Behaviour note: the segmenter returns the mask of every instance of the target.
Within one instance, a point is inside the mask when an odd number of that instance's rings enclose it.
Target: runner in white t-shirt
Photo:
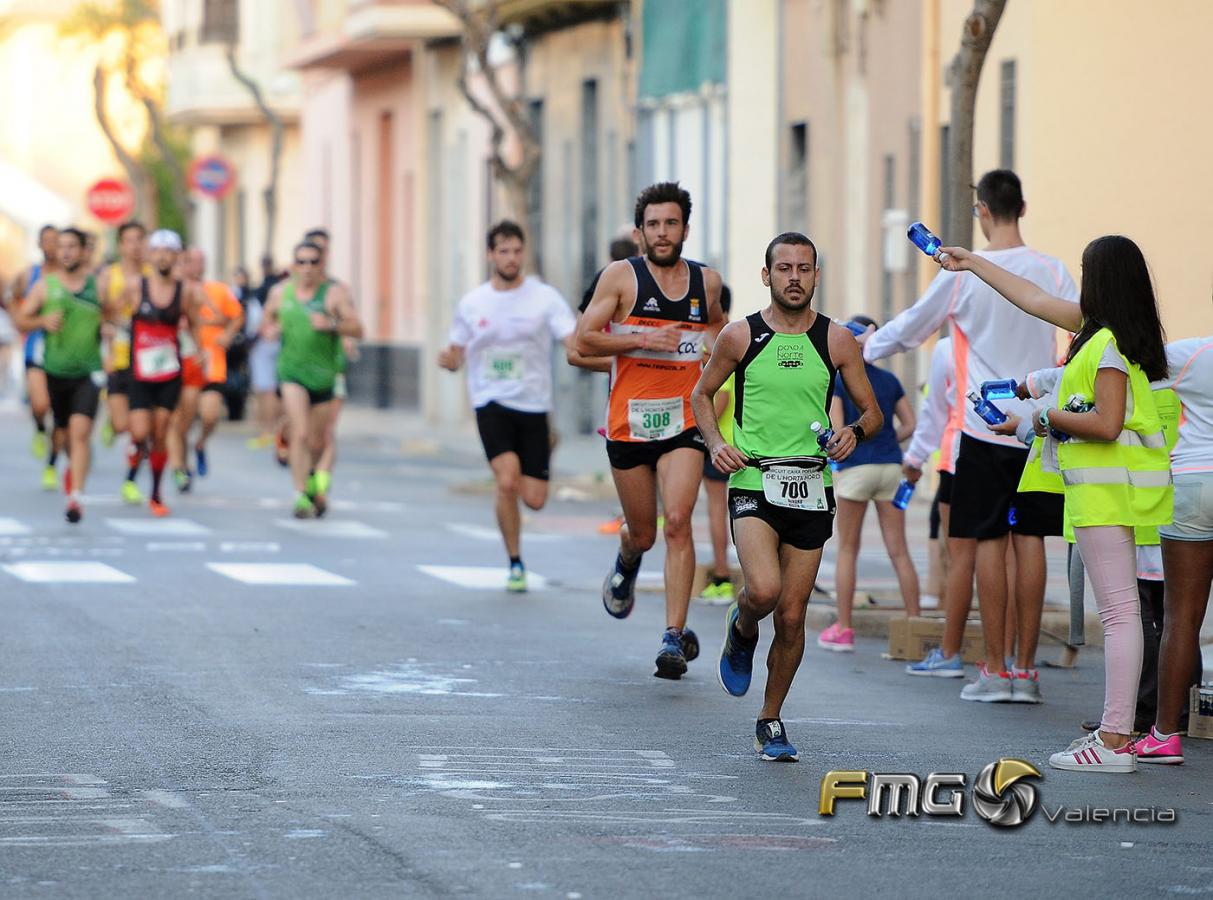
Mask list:
[[[523,277],[524,239],[523,229],[511,221],[501,221],[488,232],[488,258],[493,270],[490,280],[465,295],[459,303],[450,331],[450,345],[438,355],[439,365],[454,372],[467,363],[469,396],[476,413],[479,433],[496,482],[496,515],[510,561],[507,591],[526,591],[526,572],[520,556],[521,517],[519,499],[534,511],[543,508],[547,500],[551,443],[547,416],[552,406],[552,344],[554,339],[570,350],[577,320],[566,301],[555,289],[535,277]]]
[[[1057,328],[1014,307],[972,273],[940,272],[917,303],[865,339],[865,360],[872,362],[919,346],[947,322],[952,339],[957,403],[953,406],[951,423],[961,431],[953,484],[949,537],[976,539],[977,586],[985,643],[985,659],[979,666],[978,679],[962,691],[963,699],[987,702],[1040,702],[1034,662],[1035,641],[1022,638],[1038,633],[1046,574],[1043,536],[1062,534],[1062,496],[1040,492],[1017,493],[1028,452],[1014,436],[993,433],[964,398],[987,380],[1022,378],[1032,370],[1057,365]],[[1077,287],[1061,262],[1024,245],[1018,222],[1026,211],[1020,179],[1008,169],[986,172],[977,184],[974,211],[989,245],[978,254],[1068,302],[1077,300]],[[1004,663],[1007,600],[1006,555],[1008,537],[1012,536],[1021,583],[1017,595],[1020,642],[1014,673],[1007,671]],[[1026,417],[1032,411],[1022,400],[1000,401],[996,405],[1009,416]]]

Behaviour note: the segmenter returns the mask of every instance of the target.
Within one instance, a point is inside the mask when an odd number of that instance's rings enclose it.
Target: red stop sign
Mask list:
[[[87,192],[87,205],[90,211],[95,217],[108,224],[116,224],[129,218],[135,209],[135,198],[133,190],[127,183],[114,179],[101,179],[94,183]]]

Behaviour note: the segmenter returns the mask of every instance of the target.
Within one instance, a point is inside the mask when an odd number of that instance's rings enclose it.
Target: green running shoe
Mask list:
[[[112,422],[107,418],[102,427],[101,432],[101,440],[102,444],[105,448],[109,448],[113,446],[115,439],[115,434]]]
[[[31,446],[31,453],[36,459],[45,460],[47,456],[48,450],[47,436],[45,432],[41,431],[35,430],[33,434]]]
[[[58,480],[55,466],[48,465],[44,468],[41,480],[41,486],[44,491],[56,491],[58,488]]]
[[[514,593],[525,593],[527,589],[526,569],[520,564],[512,564],[510,568],[507,580],[506,587],[507,592]]]
[[[293,509],[293,516],[297,519],[311,519],[316,517],[316,511],[311,500],[305,494],[301,494],[296,499]]]
[[[134,481],[128,480],[123,483],[120,493],[124,503],[131,505],[141,505],[144,501],[144,497]]]

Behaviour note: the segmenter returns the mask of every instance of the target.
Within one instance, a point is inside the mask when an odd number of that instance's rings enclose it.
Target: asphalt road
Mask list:
[[[910,680],[867,639],[851,657],[809,649],[784,717],[803,758],[796,766],[757,762],[750,743],[763,674],[744,700],[725,696],[712,672],[723,609],[695,605],[691,618],[706,651],[680,683],[651,677],[664,619],[658,594],[644,594],[625,623],[606,617],[597,594],[614,546],[594,528],[611,510],[610,503],[557,501],[530,522],[525,556],[544,584],[521,598],[498,590],[504,574],[488,498],[454,489],[484,475],[478,448],[467,444],[434,456],[402,454],[398,441],[350,440],[339,463],[330,518],[298,527],[289,517],[287,475],[232,434],[215,442],[211,475],[159,522],[112,499],[120,478],[120,449],[100,450],[81,526],[63,522],[61,497],[40,492],[24,419],[0,414],[0,598],[4,611],[0,683],[0,895],[16,897],[394,897],[1067,896],[1213,894],[1213,743],[1189,739],[1183,768],[1143,768],[1136,776],[1088,776],[1045,769],[1046,756],[1078,735],[1077,722],[1100,711],[1103,670],[1099,653],[1085,653],[1077,670],[1044,672],[1045,705],[963,704],[957,681]],[[1004,756],[1027,759],[1043,769],[1042,806],[1168,807],[1177,810],[1177,824],[1051,824],[1040,810],[1019,829],[994,829],[966,806],[964,818],[871,818],[862,803],[842,800],[833,819],[818,816],[819,784],[827,770],[966,773],[970,785],[982,767]]]

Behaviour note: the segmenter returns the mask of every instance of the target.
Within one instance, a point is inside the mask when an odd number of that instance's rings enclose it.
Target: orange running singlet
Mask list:
[[[682,298],[672,299],[666,296],[650,272],[644,256],[629,258],[636,282],[636,299],[632,310],[623,321],[609,323],[609,333],[620,334],[652,332],[671,323],[680,323],[682,339],[676,352],[664,352],[636,349],[615,357],[612,365],[607,438],[612,441],[643,442],[668,440],[696,426],[689,398],[701,374],[704,342],[709,313],[702,265],[688,260],[683,261],[689,270],[688,289]]]

